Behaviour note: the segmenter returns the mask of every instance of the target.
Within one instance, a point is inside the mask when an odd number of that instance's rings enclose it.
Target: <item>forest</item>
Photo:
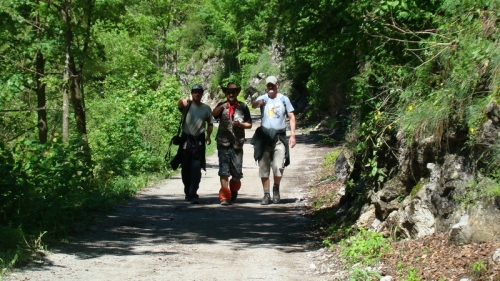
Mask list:
[[[353,152],[355,164],[347,182],[347,192],[358,192],[359,185],[374,186],[386,182],[391,175],[391,157],[397,136],[404,133],[408,146],[422,139],[431,139],[436,150],[444,150],[451,131],[460,135],[459,150],[470,151],[470,161],[478,177],[488,177],[492,183],[485,192],[494,197],[500,196],[500,142],[496,141],[478,151],[488,103],[498,103],[500,79],[500,48],[499,44],[500,4],[499,0],[315,0],[270,0],[266,2],[251,0],[122,0],[0,0],[0,116],[0,267],[3,271],[30,258],[32,252],[50,241],[57,241],[91,223],[93,215],[110,210],[150,183],[169,177],[172,173],[164,159],[170,138],[175,134],[180,116],[176,106],[177,99],[187,96],[191,86],[200,82],[214,99],[220,94],[220,85],[234,80],[248,90],[251,80],[261,73],[278,76],[288,82],[286,90],[296,107],[298,119],[314,123],[326,118],[329,128],[342,130],[344,143]]]

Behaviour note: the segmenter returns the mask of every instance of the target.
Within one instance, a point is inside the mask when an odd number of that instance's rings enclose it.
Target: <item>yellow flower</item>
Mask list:
[[[376,114],[374,117],[375,120],[378,120],[378,116]]]
[[[377,115],[381,115],[381,112],[379,111],[377,111]]]
[[[389,124],[388,129],[391,130],[392,128],[391,124],[390,126]]]
[[[474,133],[474,128],[471,127],[470,129],[470,133]]]
[[[413,106],[411,105],[409,105],[408,108],[408,110],[411,110],[409,111],[413,110]]]

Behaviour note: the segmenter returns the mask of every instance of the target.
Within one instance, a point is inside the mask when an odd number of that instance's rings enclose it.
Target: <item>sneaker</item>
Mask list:
[[[225,199],[221,201],[220,204],[223,205],[227,205],[225,206],[230,205],[229,200]]]
[[[261,203],[261,205],[269,205],[271,202],[270,194],[269,193],[265,193]]]
[[[273,187],[273,203],[277,204],[278,202],[279,204],[280,198],[279,187]]]
[[[233,201],[233,202],[237,199],[238,193],[237,191],[232,191],[231,194],[231,201]]]

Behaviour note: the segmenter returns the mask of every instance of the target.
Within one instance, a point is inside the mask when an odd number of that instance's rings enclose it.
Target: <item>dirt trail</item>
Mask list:
[[[263,207],[260,203],[263,194],[257,166],[253,160],[253,147],[247,142],[244,147],[244,176],[238,200],[231,206],[221,206],[218,201],[219,180],[217,155],[213,155],[207,158],[207,171],[203,173],[199,192],[201,205],[195,205],[185,202],[180,174],[159,185],[145,189],[129,202],[98,222],[90,232],[75,237],[23,271],[6,276],[3,280],[288,280],[329,280],[316,272],[323,256],[315,237],[311,236],[307,226],[309,222],[303,215],[309,190],[308,186],[315,177],[316,168],[329,149],[314,145],[311,136],[297,132],[297,146],[291,150],[291,165],[286,169],[282,184],[282,202]],[[253,129],[247,132],[247,140],[253,135]]]

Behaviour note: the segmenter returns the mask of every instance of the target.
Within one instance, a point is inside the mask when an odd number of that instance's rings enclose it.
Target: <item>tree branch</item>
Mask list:
[[[37,108],[27,108],[23,109],[16,109],[0,110],[0,112],[17,112],[34,111],[46,110],[51,111],[61,111],[61,109],[55,109]]]

